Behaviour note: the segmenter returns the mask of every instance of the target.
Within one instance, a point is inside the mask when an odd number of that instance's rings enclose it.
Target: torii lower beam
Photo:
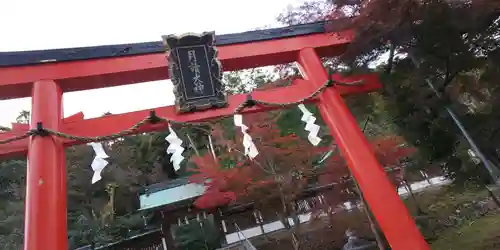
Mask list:
[[[183,122],[192,122],[203,121],[229,115],[233,112],[235,108],[247,98],[247,95],[229,95],[227,108],[215,109],[192,113],[188,113],[180,115],[176,113],[174,106],[169,106],[115,115],[111,115],[98,118],[83,120],[82,114],[77,115],[63,120],[60,131],[69,134],[91,137],[107,135],[115,133],[129,128],[142,119],[147,118],[151,110],[155,110],[156,114],[160,116]],[[290,86],[262,91],[256,91],[252,94],[255,99],[272,102],[292,102],[302,98],[313,92],[311,85],[308,81],[301,79],[295,79]],[[367,74],[344,77],[338,76],[337,80],[348,82],[358,81],[362,80],[364,84],[355,86],[344,86],[340,85],[335,88],[343,95],[349,95],[372,92],[382,87],[376,74]],[[0,159],[2,158],[25,155],[28,152],[29,140],[25,139],[7,144],[0,144]],[[167,123],[159,123],[157,124],[148,124],[140,128],[137,133],[151,132],[166,129]],[[0,140],[4,140],[27,132],[26,126],[24,126],[25,130],[19,128],[11,132],[0,133]],[[267,111],[278,109],[275,107],[266,107],[256,106],[244,110],[243,113],[250,113]],[[81,144],[81,141],[69,140],[63,140],[64,146],[71,146]]]

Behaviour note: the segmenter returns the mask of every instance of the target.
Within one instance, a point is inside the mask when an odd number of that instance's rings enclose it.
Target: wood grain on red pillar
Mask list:
[[[27,179],[25,211],[25,221],[24,250],[64,250],[68,250],[67,235],[66,185],[65,153],[62,142],[52,136],[42,136],[38,135],[30,137],[28,153],[29,165],[27,171]],[[37,123],[42,123],[43,127],[59,131],[62,121],[62,93],[58,85],[53,81],[38,81],[33,84],[32,97],[31,127],[36,129]]]

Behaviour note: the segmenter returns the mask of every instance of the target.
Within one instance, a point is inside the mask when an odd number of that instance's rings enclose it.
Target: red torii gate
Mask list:
[[[169,79],[163,44],[159,42],[38,51],[0,53],[0,100],[32,96],[32,114],[30,128],[14,123],[12,131],[0,133],[0,141],[26,133],[40,122],[46,128],[64,133],[90,137],[108,135],[129,128],[149,115],[152,110],[146,110],[85,120],[82,113],[63,119],[62,96],[64,92],[92,89],[165,79]],[[339,56],[352,39],[352,31],[325,32],[323,22],[303,25],[217,36],[216,41],[224,70],[228,71],[294,62],[298,63],[304,78],[294,80],[291,86],[263,91],[255,91],[252,98],[272,102],[292,102],[307,96],[326,82],[329,77],[322,64],[321,57]],[[331,87],[310,101],[318,104],[320,112],[337,142],[373,213],[391,246],[394,250],[425,250],[429,249],[402,201],[379,164],[358,125],[342,99],[341,95],[369,92],[381,88],[377,75],[369,74],[347,77],[333,75],[334,80],[351,82],[363,79],[364,85]],[[36,136],[0,145],[0,157],[28,154],[28,160],[24,250],[50,249],[55,250],[67,250],[66,166],[64,148],[85,142],[49,136]],[[247,95],[233,95],[228,97],[228,107],[183,114],[178,114],[173,106],[154,108],[156,115],[183,122],[195,122],[230,115],[236,107],[246,100]],[[133,134],[162,130],[169,125],[165,122],[143,125]],[[277,107],[265,107],[255,106],[242,111],[244,113],[268,111]]]

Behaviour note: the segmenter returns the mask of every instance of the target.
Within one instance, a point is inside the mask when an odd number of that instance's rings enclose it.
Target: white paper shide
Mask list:
[[[243,119],[242,115],[238,114],[234,115],[234,122],[235,126],[240,127],[243,135],[243,141],[244,151],[245,155],[249,157],[251,159],[255,158],[258,154],[258,151],[251,137],[247,132],[248,128],[247,126],[243,124]]]
[[[305,128],[305,130],[309,132],[308,137],[308,139],[312,145],[316,146],[321,142],[321,138],[318,135],[320,129],[319,125],[315,124],[316,118],[305,106],[304,104],[299,104],[298,106],[301,111],[302,111],[303,115],[301,119],[301,121],[305,122],[306,123]]]
[[[97,182],[102,179],[101,174],[104,168],[109,164],[105,159],[109,157],[104,150],[102,143],[93,142],[88,144],[92,147],[95,153],[95,157],[91,165],[92,169],[94,172],[92,179],[92,184],[96,183]]]
[[[176,172],[180,169],[180,165],[183,160],[184,160],[184,156],[181,154],[183,153],[185,149],[182,145],[182,141],[177,135],[170,125],[169,127],[169,135],[165,138],[169,143],[169,145],[167,149],[167,153],[172,155],[171,156],[170,160],[173,164],[174,168]]]

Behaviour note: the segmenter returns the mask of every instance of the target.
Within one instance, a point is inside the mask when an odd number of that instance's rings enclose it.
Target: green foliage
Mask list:
[[[1,217],[0,228],[0,243],[3,249],[20,249],[22,246],[24,236],[23,227],[24,218],[23,214],[24,206],[24,202],[20,201],[4,202],[5,204],[1,206],[0,219]]]
[[[281,110],[277,120],[277,124],[279,129],[282,136],[293,135],[297,135],[304,140],[308,140],[307,139],[309,132],[304,129],[305,123],[301,121],[302,113],[298,108],[293,107],[289,109]],[[317,107],[313,105],[306,105],[307,109],[312,112],[317,119],[315,123],[321,126],[321,129],[319,135],[322,139],[320,146],[329,145],[333,139],[330,134],[328,128],[325,124],[319,111]]]
[[[26,162],[21,160],[9,160],[7,161],[0,162],[0,213],[0,244],[2,244],[3,249],[19,249],[22,247],[24,231],[23,233],[24,213],[24,187],[26,171]]]
[[[226,92],[229,94],[237,94],[246,93],[263,86],[272,81],[275,80],[275,74],[271,71],[267,69],[263,68],[258,68],[254,69],[230,72],[226,72],[223,76],[223,80],[225,87]]]
[[[498,239],[498,228],[500,225],[500,215],[496,214],[497,215],[490,215],[477,220],[468,222],[457,228],[451,228],[444,232],[442,234],[439,239],[431,244],[431,249],[436,250],[462,249],[488,250],[497,248],[500,243]]]
[[[104,170],[103,180],[93,185],[91,183],[92,172],[90,165],[93,159],[92,150],[89,146],[79,146],[66,149],[68,172],[68,236],[70,248],[74,248],[89,244],[98,245],[112,242],[131,236],[128,230],[137,231],[142,229],[144,223],[143,216],[149,216],[143,213],[134,213],[137,208],[137,194],[140,188],[149,183],[157,182],[162,176],[158,164],[157,158],[165,149],[164,142],[160,143],[162,135],[158,134],[140,135],[126,138],[112,142],[105,143],[106,152],[110,155],[109,160],[111,164]],[[0,228],[0,242],[4,249],[21,249],[23,241],[24,206],[26,167],[26,161],[19,159],[0,161],[0,164]],[[114,200],[110,201],[110,194],[105,191],[108,184],[116,184]],[[114,212],[114,218],[104,219],[104,215],[109,213],[106,204],[113,204]]]
[[[177,245],[180,249],[189,250],[213,250],[219,248],[221,245],[221,235],[217,234],[220,231],[216,228],[219,226],[215,224],[213,216],[209,215],[206,219],[200,219],[200,222],[196,219],[189,220],[189,224],[177,225],[172,225],[172,231]]]
[[[398,63],[390,75],[384,74],[384,99],[387,103],[385,107],[392,117],[392,121],[397,125],[399,132],[403,134],[408,141],[420,149],[420,155],[429,162],[446,160],[454,151],[456,141],[458,136],[455,127],[450,118],[439,104],[444,104],[434,101],[428,87],[421,84],[415,84],[412,78],[408,79],[408,74],[411,78],[412,67],[407,60],[406,62]],[[422,95],[431,95],[430,100],[421,98]]]

